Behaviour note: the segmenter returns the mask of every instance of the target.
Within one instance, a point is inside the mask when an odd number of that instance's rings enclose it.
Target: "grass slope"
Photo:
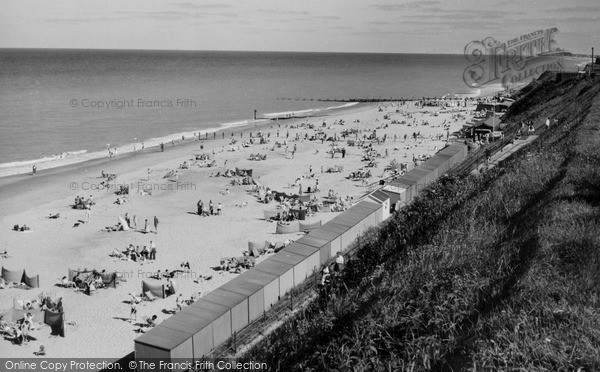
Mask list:
[[[600,94],[600,85],[586,81],[559,83],[546,79],[537,83],[507,114],[507,121],[538,120],[547,116],[558,116],[559,124],[542,133],[538,141],[483,176],[460,179],[445,177],[382,227],[367,233],[356,260],[350,261],[344,273],[347,290],[325,306],[315,303],[285,324],[245,355],[244,359],[265,362],[274,370],[297,371],[347,370],[416,371],[578,370],[585,371],[600,370],[600,250]]]

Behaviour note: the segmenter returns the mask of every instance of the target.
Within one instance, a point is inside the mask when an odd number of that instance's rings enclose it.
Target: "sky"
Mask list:
[[[112,49],[292,51],[391,53],[433,53],[462,54],[467,43],[489,37],[502,42],[542,29],[557,27],[556,46],[568,52],[590,54],[593,46],[600,54],[600,1],[596,0],[495,0],[359,0],[262,0],[258,1],[232,0],[93,0],[0,0],[0,48],[57,48]]]

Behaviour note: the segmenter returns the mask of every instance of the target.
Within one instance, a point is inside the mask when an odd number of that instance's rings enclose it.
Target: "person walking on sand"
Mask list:
[[[182,310],[183,308],[183,302],[184,302],[183,298],[183,294],[180,293],[177,297],[176,300],[176,311],[178,312]]]
[[[212,201],[213,200],[209,200],[209,207],[210,215],[213,215],[214,213],[214,205]]]
[[[161,152],[164,152],[164,144],[162,141],[160,145]]]
[[[157,230],[159,222],[159,221],[157,217],[158,216],[154,216],[154,233],[157,234]]]
[[[197,214],[200,216],[202,216],[203,210],[203,204],[201,200],[199,200],[197,204]]]
[[[147,171],[147,181],[151,180],[150,179],[150,168],[148,168]]]
[[[146,233],[148,232],[148,219],[145,219],[145,222],[143,232]]]
[[[32,171],[33,175],[35,175],[37,171],[37,168],[35,164],[32,166]]]
[[[217,215],[221,215],[222,207],[221,203],[219,202],[217,206]]]
[[[85,217],[83,222],[86,223],[88,222],[90,218],[91,206],[88,206],[88,207],[85,212]]]
[[[133,226],[131,226],[132,228],[137,229],[138,220],[137,219],[137,215],[134,215],[132,220]]]
[[[157,251],[155,243],[152,242],[154,241],[150,241],[150,250],[149,259],[152,260],[156,260],[156,255]]]
[[[137,321],[137,304],[135,300],[132,300],[131,303],[130,315],[129,320],[131,322],[133,318],[133,321]]]

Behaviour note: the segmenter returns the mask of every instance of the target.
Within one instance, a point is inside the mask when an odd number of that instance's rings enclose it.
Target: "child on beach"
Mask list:
[[[182,310],[183,308],[183,304],[184,300],[183,299],[183,294],[180,293],[178,297],[177,295],[176,302],[176,311],[178,312]]]
[[[131,304],[130,317],[129,319],[130,323],[133,317],[133,321],[137,321],[137,305],[136,301],[132,301]]]

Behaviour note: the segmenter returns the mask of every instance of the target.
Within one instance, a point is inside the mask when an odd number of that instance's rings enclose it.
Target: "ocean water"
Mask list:
[[[320,109],[343,105],[337,102],[321,102],[317,99],[387,98],[438,97],[454,93],[473,93],[462,80],[462,74],[468,64],[462,55],[385,54],[179,51],[70,50],[46,50],[0,49],[0,168],[5,170],[50,159],[51,154],[107,154],[107,147],[127,148],[142,142],[151,143],[184,133],[209,132],[222,128],[252,123],[255,109],[259,118],[272,117],[277,113],[314,114]]]

